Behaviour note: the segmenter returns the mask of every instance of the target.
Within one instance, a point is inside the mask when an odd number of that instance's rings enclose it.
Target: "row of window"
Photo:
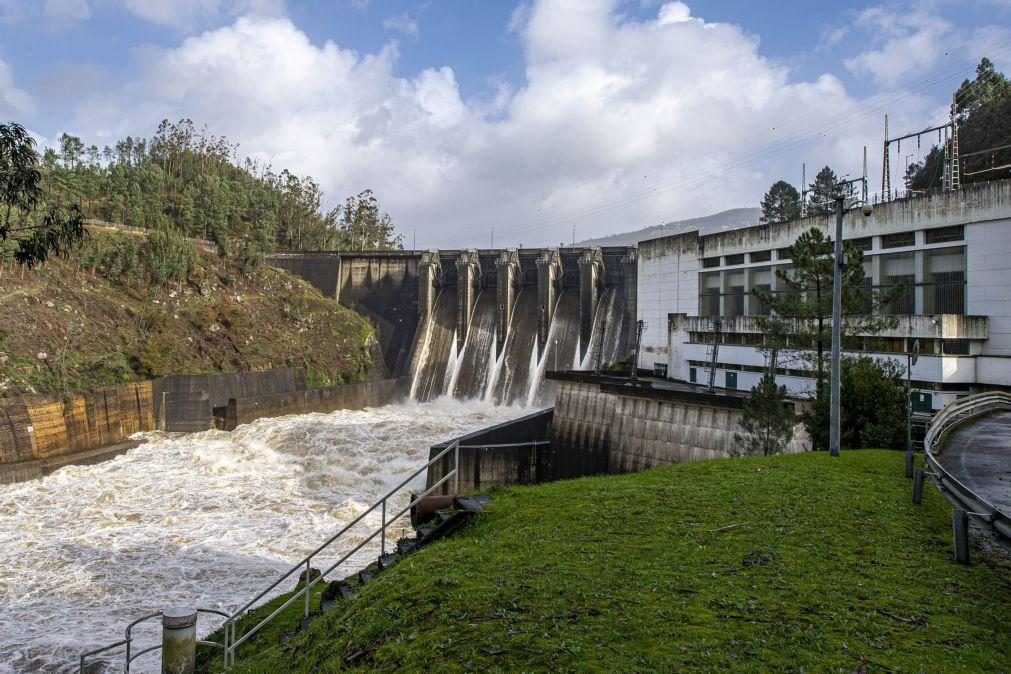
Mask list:
[[[844,350],[856,352],[904,354],[912,352],[915,338],[868,336],[845,336],[842,343]],[[944,339],[919,339],[920,355],[970,355],[970,339]],[[767,342],[763,333],[726,333],[720,332],[720,345],[762,346]],[[715,332],[701,332],[691,331],[689,335],[689,342],[699,344],[712,344],[715,337]],[[807,343],[788,336],[785,347],[813,349],[817,346],[813,343]]]
[[[790,259],[789,247],[774,250],[770,249],[745,253],[706,257],[701,260],[701,268],[712,268],[724,266],[731,266],[772,261],[774,251],[778,262]],[[964,225],[958,225],[926,230],[924,241],[928,245],[964,240]],[[914,231],[881,235],[881,249],[908,247],[916,245]],[[863,251],[873,250],[873,236],[845,240],[850,244]]]
[[[900,287],[902,291],[898,297],[879,308],[884,314],[964,314],[966,275],[965,247],[956,247],[882,254],[865,258],[863,293],[867,312],[872,311],[874,294]],[[770,266],[700,273],[699,316],[714,316],[769,315],[770,311],[753,289],[768,293],[772,291],[774,281],[778,292],[790,292],[781,276],[791,274],[792,269],[789,265],[775,269]],[[923,280],[917,282],[917,275]]]

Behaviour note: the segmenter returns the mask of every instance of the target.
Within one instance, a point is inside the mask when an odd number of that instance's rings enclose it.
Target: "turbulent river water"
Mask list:
[[[406,403],[364,410],[263,419],[229,433],[214,431],[187,435],[143,434],[144,444],[113,460],[90,466],[70,466],[39,480],[0,487],[0,672],[71,671],[80,652],[121,639],[125,625],[138,616],[173,605],[236,609],[426,461],[430,445],[523,414],[526,410],[444,398],[423,404]],[[378,540],[341,569],[351,573],[375,558]],[[144,656],[135,663],[135,671],[157,670],[158,656]],[[139,633],[155,644],[159,628],[154,621]],[[216,624],[201,616],[200,633],[207,633]],[[349,550],[357,540],[352,537],[341,549]]]

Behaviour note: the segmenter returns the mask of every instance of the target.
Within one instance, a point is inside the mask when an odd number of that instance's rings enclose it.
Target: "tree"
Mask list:
[[[781,180],[774,183],[765,195],[761,204],[762,212],[761,223],[767,223],[786,222],[800,217],[800,195],[794,187],[785,181]]]
[[[960,180],[964,185],[977,181],[1001,179],[1011,176],[1011,132],[1011,82],[1002,73],[997,72],[992,62],[984,56],[976,70],[976,77],[971,81],[966,79],[955,93],[955,112],[959,126],[959,151],[962,156],[960,168]],[[906,175],[907,188],[915,190],[927,190],[941,187],[944,179],[945,155],[943,143],[930,148],[924,160],[910,165]]]
[[[380,213],[378,202],[371,191],[367,189],[353,197],[349,197],[340,211],[339,227],[345,247],[355,250],[403,249],[403,236],[395,234],[391,218],[387,213]]]
[[[880,360],[866,356],[842,358],[840,387],[841,407],[841,448],[873,448],[900,449],[905,446],[906,401],[903,378],[906,368],[893,360]],[[816,448],[828,448],[830,403],[828,398],[814,401],[802,418]]]
[[[745,455],[770,455],[782,452],[792,438],[794,426],[794,416],[787,404],[787,390],[785,386],[777,386],[774,375],[770,370],[765,373],[760,381],[752,388],[744,405],[739,425],[744,433],[735,433],[735,440],[742,445]]]
[[[834,197],[841,187],[847,196],[852,196],[853,192],[852,183],[840,183],[840,180],[832,169],[826,165],[815,175],[815,181],[808,186],[808,213],[818,215],[834,214]]]
[[[812,228],[801,234],[788,250],[793,267],[789,269],[777,269],[777,291],[773,292],[755,288],[750,291],[774,314],[755,318],[759,326],[766,334],[766,349],[796,352],[810,361],[810,348],[814,348],[814,366],[817,382],[817,397],[821,398],[824,373],[825,352],[831,343],[831,332],[834,247],[832,239],[820,229]],[[905,290],[899,286],[886,291],[875,293],[865,285],[863,251],[843,241],[842,288],[843,334],[871,335],[896,324],[895,316],[880,315],[881,308],[899,297]]]
[[[21,125],[13,122],[0,125],[0,234],[0,243],[13,242],[16,246],[13,254],[14,260],[20,264],[30,267],[44,262],[50,254],[67,255],[70,250],[84,235],[83,219],[79,206],[73,205],[66,210],[57,204],[47,203],[44,198],[39,158],[35,148],[35,142]]]

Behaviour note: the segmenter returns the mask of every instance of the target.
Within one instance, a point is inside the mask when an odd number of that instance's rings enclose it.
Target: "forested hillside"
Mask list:
[[[150,139],[126,137],[111,146],[99,147],[73,135],[62,134],[58,149],[48,148],[43,153],[41,167],[47,200],[64,203],[79,202],[85,217],[149,229],[172,230],[184,236],[214,241],[223,256],[250,257],[278,247],[290,249],[375,249],[403,247],[388,215],[382,213],[377,200],[368,189],[347,199],[337,207],[324,211],[325,195],[314,178],[297,176],[286,169],[276,173],[272,167],[250,159],[239,160],[239,146],[197,127],[188,119],[175,123],[164,121]]]
[[[0,397],[34,393],[58,396],[66,392],[174,373],[210,373],[292,366],[307,368],[311,385],[322,386],[383,376],[382,359],[374,331],[366,319],[320,294],[299,279],[264,265],[244,271],[231,261],[201,250],[177,234],[158,232],[148,236],[92,228],[80,248],[69,258],[54,257],[33,268],[8,264],[0,265]]]

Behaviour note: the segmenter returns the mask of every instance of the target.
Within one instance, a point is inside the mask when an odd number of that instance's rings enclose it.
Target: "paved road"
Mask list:
[[[971,422],[953,431],[938,458],[943,467],[956,479],[1004,513],[1011,514],[1011,413],[1005,412],[987,416],[975,422]]]

